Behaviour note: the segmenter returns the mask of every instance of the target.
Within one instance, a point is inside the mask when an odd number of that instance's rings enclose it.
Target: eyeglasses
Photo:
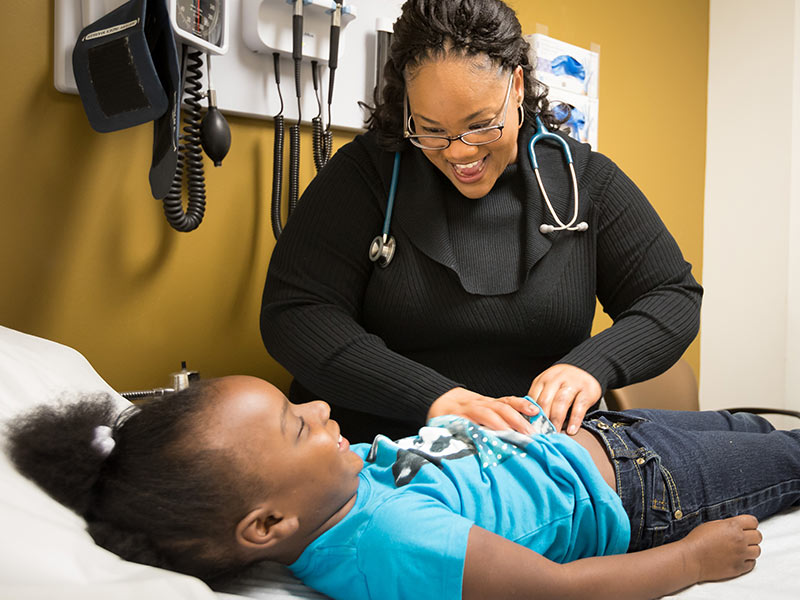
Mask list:
[[[502,137],[513,80],[513,70],[508,83],[504,105],[499,114],[503,115],[502,120],[498,124],[468,131],[455,136],[432,135],[411,133],[412,129],[412,117],[408,111],[408,101],[407,94],[404,103],[404,138],[409,140],[412,144],[420,148],[430,150],[442,150],[448,148],[453,141],[458,140],[470,146],[479,146],[497,141]]]

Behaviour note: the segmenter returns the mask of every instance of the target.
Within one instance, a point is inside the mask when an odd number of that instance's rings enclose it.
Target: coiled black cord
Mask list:
[[[182,111],[183,133],[179,142],[177,166],[169,192],[162,200],[166,219],[173,228],[181,232],[188,232],[197,228],[202,221],[205,210],[205,180],[200,136],[202,88],[201,84],[203,61],[203,53],[198,50],[188,50],[184,46],[182,63],[184,67],[184,90],[188,96],[184,103],[189,107]],[[182,196],[184,179],[184,165],[188,174],[187,178],[188,198],[186,211],[184,212]]]
[[[301,111],[301,59],[295,59],[294,63],[295,71],[295,84],[297,100],[298,114],[297,122],[290,127],[290,165],[289,184],[288,215],[290,216],[296,207],[299,197],[300,135]]]
[[[313,153],[314,160],[317,171],[323,168],[330,158],[332,153],[332,134],[329,128],[327,130],[323,128],[322,113],[322,102],[320,88],[320,81],[317,61],[312,61],[312,80],[318,107],[318,113],[316,117],[312,118],[312,131]]]
[[[300,126],[299,121],[290,127],[290,160],[289,191],[289,201],[288,212],[290,216],[298,204],[299,197],[299,176],[300,154]]]
[[[277,52],[273,54],[275,78],[278,93],[280,100],[280,112],[274,116],[274,123],[275,135],[273,153],[273,175],[272,188],[271,219],[273,235],[277,241],[282,232],[281,205],[285,127],[283,112],[284,104],[280,86],[280,56]]]

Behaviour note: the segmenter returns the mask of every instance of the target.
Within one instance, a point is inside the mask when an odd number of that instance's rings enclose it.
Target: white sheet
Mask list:
[[[768,518],[759,526],[764,538],[762,545],[762,553],[753,571],[741,577],[720,582],[698,584],[679,593],[666,597],[684,600],[800,600],[800,507],[790,511]]]
[[[172,600],[229,600],[245,597],[263,600],[316,599],[324,597],[304,586],[279,565],[264,565],[253,569],[235,583],[226,587],[227,592],[214,592],[197,579],[124,561],[95,545],[85,529],[83,520],[50,498],[35,485],[18,474],[3,453],[0,460],[0,599],[131,600],[168,598]],[[79,353],[67,347],[0,326],[0,426],[10,417],[43,402],[53,402],[68,393],[105,391],[113,395],[122,407],[127,403],[110,388]],[[730,581],[698,585],[668,597],[683,600],[796,600],[800,599],[800,513],[800,509],[770,518],[761,525],[764,538],[761,557],[752,573]]]
[[[86,531],[82,519],[52,499],[34,484],[17,473],[3,451],[0,455],[0,599],[5,600],[181,600],[216,600],[219,596],[198,579],[125,561],[96,545]],[[79,353],[67,347],[0,326],[0,430],[7,419],[42,403],[74,400],[77,392],[106,392],[114,396],[122,408],[129,403],[114,392]],[[285,582],[276,576],[274,583],[267,577],[262,580],[262,597],[271,600],[309,597],[302,594],[290,595]],[[0,432],[0,446],[6,443]]]

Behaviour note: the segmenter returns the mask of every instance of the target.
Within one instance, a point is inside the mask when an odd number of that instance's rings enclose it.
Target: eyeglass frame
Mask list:
[[[501,122],[497,124],[464,132],[455,136],[438,135],[428,134],[412,134],[410,130],[412,116],[409,112],[409,103],[407,91],[406,90],[404,101],[404,139],[408,139],[414,146],[426,150],[444,150],[450,147],[453,141],[459,140],[463,143],[470,146],[480,146],[495,142],[501,139],[506,120],[508,107],[515,71],[512,70],[509,80],[506,96],[503,107],[501,111],[503,115]],[[497,138],[493,140],[474,143],[464,140],[465,136],[497,129],[499,133]],[[439,148],[433,148],[421,145],[417,140],[424,137],[447,140],[448,144]]]

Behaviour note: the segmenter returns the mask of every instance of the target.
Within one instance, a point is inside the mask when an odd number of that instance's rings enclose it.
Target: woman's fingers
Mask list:
[[[514,396],[506,396],[497,399],[498,401],[506,404],[527,417],[532,417],[536,415],[540,412],[538,407],[527,399],[525,398]]]
[[[585,414],[589,407],[599,400],[602,390],[600,385],[594,377],[580,368],[565,364],[558,364],[542,372],[532,383],[528,394],[537,402],[559,432],[565,423],[568,412],[572,410],[567,430],[571,434],[576,433]]]
[[[497,430],[512,429],[524,434],[529,434],[533,432],[533,428],[526,417],[522,415],[519,411],[507,403],[497,400],[489,399],[474,406],[471,419],[478,424]]]
[[[588,409],[595,404],[596,401],[592,395],[582,392],[576,396],[576,397],[573,403],[566,431],[570,436],[576,434],[579,429]]]
[[[428,419],[448,414],[464,417],[479,425],[498,430],[512,429],[525,434],[531,433],[533,429],[525,415],[538,412],[535,406],[523,398],[513,397],[505,397],[501,399],[496,399],[484,396],[463,388],[454,388],[441,396],[434,401],[428,411]],[[521,415],[520,408],[525,413]]]

